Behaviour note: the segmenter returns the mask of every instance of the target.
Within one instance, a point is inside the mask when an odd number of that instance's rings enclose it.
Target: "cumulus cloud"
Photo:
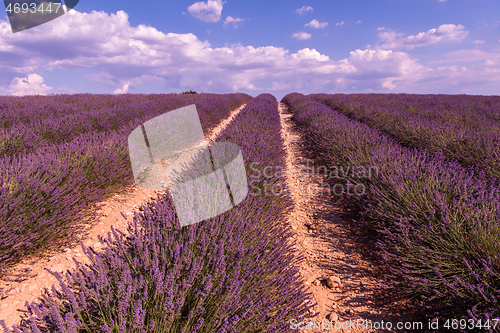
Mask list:
[[[204,22],[212,23],[220,21],[223,6],[227,1],[217,0],[209,0],[206,2],[197,2],[189,6],[187,10],[192,16],[197,18]]]
[[[343,21],[336,23],[336,26],[341,26],[345,24],[345,22]]]
[[[331,59],[327,56],[320,53],[315,49],[303,48],[305,49],[300,50],[296,53],[291,55],[293,58],[302,60],[303,59],[312,59],[320,61],[327,61]]]
[[[411,35],[406,37],[401,33],[397,33],[391,30],[382,27],[377,29],[382,32],[378,33],[379,40],[382,44],[377,47],[383,49],[397,49],[404,48],[412,50],[415,47],[432,45],[444,43],[458,42],[464,39],[468,35],[469,31],[467,31],[463,25],[448,24],[444,24],[436,28],[430,29],[426,32],[421,32],[416,35]]]
[[[54,89],[45,85],[43,77],[35,73],[23,78],[17,77],[13,79],[10,85],[6,88],[1,89],[7,94],[12,95],[18,96],[31,95],[45,95]]]
[[[128,81],[123,84],[122,88],[119,88],[117,89],[112,93],[117,94],[123,94],[128,92],[131,85],[130,81]]]
[[[486,41],[484,40],[475,40],[471,42],[474,44],[479,45],[487,44],[486,43]]]
[[[318,20],[314,19],[312,21],[304,25],[304,26],[308,26],[317,29],[322,29],[328,26],[328,22],[324,22],[320,23]]]
[[[306,40],[311,38],[312,36],[311,34],[303,32],[298,32],[300,33],[295,33],[291,36],[299,40]]]
[[[412,58],[408,53],[402,52],[395,52],[391,50],[380,50],[382,49],[372,50],[366,49],[364,50],[358,49],[355,51],[351,51],[348,60],[358,71],[358,75],[366,77],[371,77],[375,76],[388,77],[411,74],[422,70],[424,66],[418,63],[416,59]]]
[[[238,23],[245,21],[245,19],[241,18],[234,18],[230,16],[227,16],[227,17],[224,21],[223,25],[226,26],[229,24],[233,24],[233,26],[234,28],[238,27]]]
[[[308,12],[309,11],[313,11],[313,7],[309,6],[304,6],[300,8],[295,11],[295,13],[301,14],[302,15]]]
[[[341,78],[341,83],[344,90],[364,91],[368,92],[385,91],[413,93],[465,93],[496,94],[496,85],[500,84],[500,71],[496,62],[496,67],[473,68],[454,64],[440,67],[436,69],[420,64],[417,59],[407,53],[398,51],[377,49],[369,49],[351,51],[349,56],[345,61],[357,70]]]

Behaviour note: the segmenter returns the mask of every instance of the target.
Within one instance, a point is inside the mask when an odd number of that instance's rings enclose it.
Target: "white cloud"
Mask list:
[[[306,40],[311,38],[312,36],[311,34],[303,32],[298,32],[300,33],[295,33],[291,36],[294,38],[297,38],[299,40]]]
[[[312,21],[304,25],[304,26],[308,26],[317,29],[322,29],[328,26],[328,22],[324,22],[320,23],[318,20],[314,19]]]
[[[187,10],[192,16],[197,18],[204,22],[212,23],[220,21],[223,5],[227,2],[220,0],[209,0],[206,2],[197,2],[189,6]]]
[[[336,23],[336,26],[341,26],[345,24],[345,22],[343,21]]]
[[[465,30],[465,27],[461,25],[448,24],[444,24],[436,28],[430,29],[426,32],[421,32],[416,35],[411,35],[406,37],[401,33],[397,33],[389,29],[383,28],[377,28],[381,31],[378,35],[379,39],[383,44],[377,46],[380,48],[385,49],[393,49],[406,48],[411,50],[416,47],[432,45],[444,43],[458,42],[462,40],[468,35],[469,31]]]
[[[330,60],[329,57],[320,53],[315,49],[303,48],[305,49],[300,50],[296,53],[292,55],[293,58],[302,60],[305,59],[314,59],[320,61],[326,61]]]
[[[486,43],[486,41],[484,40],[476,40],[472,41],[472,43],[478,45],[482,45]]]
[[[496,52],[489,52],[481,50],[476,48],[477,49],[466,49],[453,51],[445,54],[438,60],[433,61],[433,63],[449,63],[470,62],[489,61],[487,60],[494,61],[500,61],[500,52],[494,53]]]
[[[22,78],[17,77],[13,79],[10,85],[6,88],[1,88],[5,93],[9,95],[21,96],[28,95],[45,95],[53,89],[52,87],[49,87],[43,84],[44,80],[43,77],[35,73],[34,73]]]
[[[234,28],[238,27],[238,23],[241,22],[245,21],[245,19],[241,18],[234,18],[230,16],[227,16],[227,17],[224,21],[223,25],[225,26],[232,23]]]
[[[350,64],[356,67],[361,76],[371,77],[375,74],[387,77],[405,75],[411,74],[420,71],[424,66],[418,63],[416,59],[412,58],[409,54],[402,52],[395,52],[391,50],[383,50],[379,49],[375,50],[364,50],[358,49],[355,51],[351,51],[348,59]]]
[[[362,23],[362,20],[358,20],[355,24],[359,24]]]
[[[123,84],[122,88],[119,88],[117,89],[112,93],[117,94],[123,94],[128,92],[131,85],[130,81],[128,81]]]
[[[389,89],[387,90],[392,90],[397,87],[393,84],[393,81],[389,79],[390,80],[387,80],[383,81],[382,86],[384,88]]]
[[[301,15],[308,12],[309,11],[313,11],[313,7],[309,6],[304,6],[300,8],[295,11],[295,13],[301,14]]]

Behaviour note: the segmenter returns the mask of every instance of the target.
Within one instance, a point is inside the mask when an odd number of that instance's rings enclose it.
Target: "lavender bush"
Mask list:
[[[133,184],[133,179],[127,147],[127,137],[133,129],[142,123],[162,113],[192,103],[191,95],[158,96],[152,100],[140,95],[137,102],[121,103],[112,110],[108,110],[104,107],[80,113],[77,118],[102,116],[102,122],[94,121],[82,122],[80,129],[89,132],[72,133],[78,121],[67,122],[63,115],[59,114],[64,121],[54,118],[50,120],[55,133],[52,137],[56,143],[50,143],[45,134],[41,133],[43,126],[36,126],[31,129],[27,127],[19,135],[23,138],[17,148],[12,149],[13,154],[5,154],[0,161],[0,232],[3,236],[0,240],[0,275],[7,274],[9,267],[18,262],[25,256],[39,253],[40,249],[52,249],[62,246],[66,246],[74,240],[71,235],[76,233],[99,206],[93,204],[125,186]],[[196,101],[203,127],[208,130],[216,126],[217,122],[228,116],[231,110],[250,100],[250,96],[242,94],[230,94],[218,96],[212,95]],[[87,108],[87,103],[94,107],[92,95],[85,95],[81,105]],[[39,120],[39,125],[47,119],[38,118],[36,114],[32,117]],[[26,105],[38,98],[27,97]],[[78,99],[67,97],[71,101],[78,103]],[[20,104],[24,99],[12,98]],[[17,124],[13,124],[9,130],[17,129]],[[54,101],[59,101],[62,96],[55,96]],[[15,113],[6,112],[6,117]],[[13,101],[10,97],[3,100]],[[101,97],[104,103],[107,97]],[[125,97],[116,97],[119,101]]]
[[[465,318],[485,321],[500,317],[500,195],[496,180],[474,168],[465,169],[456,163],[448,162],[441,153],[431,154],[424,150],[403,148],[396,141],[368,126],[351,119],[304,95],[293,93],[284,97],[282,101],[289,105],[295,120],[303,125],[319,154],[327,163],[336,165],[377,166],[381,176],[374,178],[356,178],[350,175],[346,178],[354,184],[364,184],[368,189],[364,196],[345,198],[355,202],[363,218],[360,223],[374,234],[379,255],[388,265],[391,279],[400,283],[392,286],[395,293],[399,291],[402,296],[415,298],[416,302],[422,301],[422,311],[433,310],[435,315],[445,318]]]
[[[289,239],[291,231],[284,226],[284,213],[292,204],[288,196],[249,196],[240,204],[231,210],[211,219],[181,228],[175,214],[171,197],[166,193],[150,204],[144,206],[144,211],[134,215],[134,224],[129,226],[130,237],[114,231],[108,235],[106,251],[98,254],[91,248],[84,248],[91,261],[91,265],[78,265],[78,269],[63,277],[55,273],[60,283],[60,288],[53,287],[52,297],[45,295],[36,302],[29,304],[30,312],[21,325],[13,328],[15,332],[116,332],[289,332],[289,320],[294,319],[302,320],[311,316],[308,312],[310,306],[305,304],[307,294],[298,278],[298,268],[293,264],[296,257]],[[219,137],[219,141],[229,141],[240,145],[246,164],[255,161],[264,164],[273,162],[284,167],[285,155],[280,132],[276,98],[264,93],[253,99]],[[277,183],[285,183],[282,175],[272,180]],[[4,325],[4,332],[12,331]]]
[[[471,106],[472,101],[477,103],[485,98],[481,96],[467,96],[469,104],[450,103],[453,97],[445,95],[438,97],[425,97],[419,98],[418,102],[412,103],[416,97],[410,98],[403,94],[399,95],[333,95],[320,94],[311,96],[340,112],[352,118],[365,123],[389,135],[405,146],[424,148],[432,153],[441,152],[450,159],[456,160],[465,167],[478,165],[495,178],[500,179],[500,122],[486,117],[479,107]],[[500,98],[493,96],[489,98],[496,106],[500,106]],[[420,99],[424,99],[427,103],[422,103]]]

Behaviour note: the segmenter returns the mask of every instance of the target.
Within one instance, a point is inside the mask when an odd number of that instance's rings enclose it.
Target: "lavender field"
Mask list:
[[[347,177],[354,184],[361,184],[368,189],[361,197],[343,196],[343,204],[357,214],[356,224],[369,235],[372,254],[383,262],[389,273],[383,287],[397,295],[411,300],[425,318],[466,318],[490,323],[491,327],[456,329],[460,331],[500,332],[494,325],[500,314],[500,97],[432,95],[332,94],[303,94],[291,93],[282,98],[313,149],[317,164],[327,165],[376,166],[380,172],[376,178]],[[291,231],[285,216],[295,204],[287,195],[250,195],[236,207],[216,217],[185,227],[180,227],[171,196],[166,192],[137,212],[128,228],[129,237],[114,231],[106,241],[106,252],[84,249],[91,262],[64,276],[55,273],[60,283],[51,296],[45,295],[28,305],[29,310],[21,324],[10,327],[0,321],[5,332],[290,332],[289,320],[310,318],[309,292],[299,280],[296,259],[300,255],[290,245]],[[268,93],[254,97],[244,94],[93,95],[85,94],[24,97],[0,97],[0,254],[0,277],[25,258],[41,256],[48,250],[67,246],[95,213],[93,206],[134,181],[127,149],[127,136],[137,126],[163,113],[192,104],[196,105],[204,131],[210,131],[239,106],[247,104],[214,141],[235,143],[240,146],[249,178],[251,164],[285,169],[285,150],[276,98]],[[255,187],[274,186],[285,187],[286,175],[277,173],[266,177],[259,171],[260,179],[253,178]]]
[[[204,130],[211,129],[234,108],[248,101],[252,97],[242,94],[214,95],[209,94],[191,95],[124,95],[120,96],[83,94],[83,95],[44,97],[4,97],[0,99],[0,122],[3,126],[0,130],[0,219],[0,232],[3,236],[0,241],[0,275],[26,255],[30,255],[38,251],[64,246],[83,224],[79,223],[90,205],[110,195],[116,187],[134,183],[128,154],[127,139],[130,132],[141,123],[165,112],[194,103],[196,103]]]

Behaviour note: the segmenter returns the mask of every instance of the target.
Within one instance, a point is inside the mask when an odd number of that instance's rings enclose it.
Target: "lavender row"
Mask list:
[[[412,94],[333,94],[338,98],[343,100],[351,107],[359,106],[367,104],[376,106],[400,109],[411,113],[431,119],[454,123],[463,124],[473,129],[485,132],[499,133],[500,113],[500,96],[494,96],[449,95],[436,95],[428,94],[424,95]],[[315,99],[321,99],[322,102],[331,95],[325,94],[313,94]]]
[[[334,109],[352,118],[365,123],[389,135],[405,146],[425,148],[431,153],[442,152],[446,157],[456,160],[466,167],[477,165],[481,167],[489,174],[500,179],[500,122],[487,121],[476,125],[480,128],[474,129],[462,123],[431,119],[423,116],[416,115],[403,109],[396,97],[396,102],[392,102],[392,94],[384,97],[351,95],[311,95],[311,97],[323,102]]]
[[[139,103],[151,101],[168,100],[169,104],[181,103],[182,104],[186,101],[192,102],[209,97],[219,96],[215,94],[198,94],[194,95],[172,94],[131,94],[109,95],[82,94],[66,95],[35,96],[24,96],[20,97],[12,96],[0,96],[0,127],[9,128],[19,123],[28,124],[32,124],[34,128],[39,124],[38,120],[49,119],[63,119],[74,114],[78,117],[80,122],[85,122],[84,116],[93,117],[94,112],[100,112],[98,119],[102,121],[109,117],[113,120],[117,113],[124,113],[124,110],[132,108]]]
[[[448,162],[441,153],[431,154],[424,150],[401,147],[397,142],[380,132],[339,113],[309,97],[294,92],[284,97],[283,101],[290,106],[295,120],[302,124],[316,148],[321,159],[330,166],[350,167],[359,171],[346,174],[344,180],[358,187],[357,195],[345,196],[360,212],[362,226],[372,231],[378,254],[388,266],[391,279],[401,282],[394,291],[400,290],[404,296],[411,296],[421,303],[423,314],[432,309],[445,318],[456,318],[463,317],[486,320],[500,317],[500,194],[495,180],[476,169],[465,169],[456,163]],[[358,172],[370,169],[378,170],[375,177],[370,177]]]
[[[162,100],[173,108],[186,102],[184,97],[173,94],[164,96],[159,95],[148,99],[146,95],[129,96],[119,95],[100,95],[83,94],[79,95],[30,96],[22,97],[0,97],[0,124],[4,124],[0,131],[0,156],[12,156],[23,151],[32,152],[41,147],[70,140],[82,133],[87,133],[97,131],[116,130],[125,122],[149,109],[158,109],[158,105],[152,105]]]
[[[157,108],[146,108],[149,104],[142,105],[139,115],[126,122],[121,123],[117,130],[81,133],[71,140],[65,142],[39,147],[33,152],[25,152],[0,159],[0,232],[3,236],[0,240],[0,272],[6,273],[8,267],[18,262],[27,255],[37,254],[41,249],[53,249],[73,241],[72,236],[83,226],[87,216],[91,216],[93,211],[89,207],[99,208],[93,204],[98,202],[114,191],[133,184],[133,179],[127,145],[127,137],[133,129],[142,123],[165,111],[182,106],[181,99],[175,98],[171,101],[168,97],[158,100]],[[211,129],[216,125],[217,119],[221,120],[229,115],[232,109],[251,99],[247,94],[232,94],[224,96],[212,96],[196,102],[204,129]],[[192,101],[187,97],[183,104],[188,104]]]
[[[92,263],[86,267],[79,265],[78,269],[62,277],[55,273],[60,283],[59,289],[53,288],[53,297],[45,296],[30,305],[31,314],[22,324],[24,332],[219,332],[289,332],[291,319],[303,320],[310,317],[305,301],[308,296],[298,278],[298,268],[293,265],[295,256],[289,240],[290,230],[284,226],[283,213],[293,205],[288,196],[250,195],[236,207],[214,218],[181,228],[173,207],[172,199],[167,192],[135,214],[133,225],[129,225],[130,237],[115,233],[108,235],[106,252],[96,253],[90,248],[84,248]],[[276,98],[264,93],[253,99],[220,135],[216,140],[232,142],[240,146],[246,164],[277,165],[284,167],[285,153],[280,133],[280,124]],[[276,175],[268,179],[271,183],[284,185],[284,175]],[[13,332],[22,331],[18,326]],[[4,332],[11,332],[8,328],[4,327]]]
[[[213,94],[185,95],[170,94],[166,95],[150,95],[125,96],[94,95],[84,94],[75,96],[59,95],[47,97],[39,96],[22,98],[18,97],[6,97],[0,98],[0,106],[4,102],[4,106],[0,108],[0,125],[3,121],[4,127],[0,129],[0,157],[35,151],[50,145],[69,141],[84,133],[107,132],[120,129],[126,124],[139,118],[152,117],[189,104],[197,104],[204,129],[212,128],[219,118],[229,114],[218,114],[211,116],[204,111],[210,104],[223,102],[231,104],[233,109],[249,100],[250,96],[242,94],[227,94],[225,99]],[[224,106],[224,110],[230,110]]]
[[[407,94],[394,96],[394,100],[400,100],[401,106],[405,111],[431,119],[454,123],[463,124],[475,130],[500,134],[500,96],[494,96],[446,95],[410,95]],[[384,104],[390,100],[379,95],[379,99]]]

